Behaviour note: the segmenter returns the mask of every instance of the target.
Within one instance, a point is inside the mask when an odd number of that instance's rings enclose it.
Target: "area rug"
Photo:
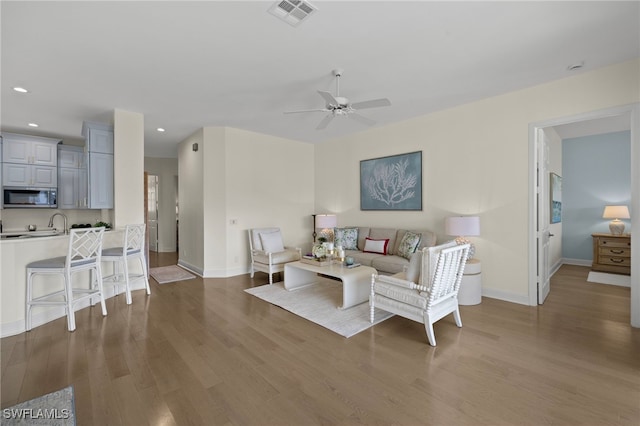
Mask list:
[[[19,425],[23,426],[30,425],[65,426],[71,426],[76,424],[75,415],[74,393],[73,386],[68,387],[31,400],[20,403],[2,410],[1,425]]]
[[[180,267],[175,265],[160,267],[150,268],[149,272],[152,278],[154,278],[159,284],[163,284],[173,282],[194,279],[195,275],[192,274]]]
[[[587,280],[589,282],[599,283],[603,284],[616,285],[626,287],[630,287],[630,276],[615,274],[604,273],[600,272],[590,271]]]
[[[390,318],[393,314],[376,309],[373,324],[369,320],[369,307],[368,302],[343,310],[337,308],[342,304],[342,284],[334,280],[320,278],[318,283],[292,291],[285,290],[282,282],[246,289],[245,291],[259,298],[293,313],[328,329],[347,338],[365,330],[378,323]]]

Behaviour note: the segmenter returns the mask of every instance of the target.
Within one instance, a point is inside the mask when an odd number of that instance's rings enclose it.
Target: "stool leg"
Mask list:
[[[125,287],[126,299],[126,304],[130,305],[132,302],[131,296],[130,281],[129,274],[128,261],[127,256],[122,257],[123,269],[123,274]]]
[[[102,278],[101,266],[99,262],[97,263],[96,264],[96,268],[97,284],[99,291],[101,305],[103,317],[107,315],[106,305],[105,302],[103,289]]]
[[[70,271],[67,270],[64,275],[65,284],[65,309],[67,314],[68,330],[73,332],[76,328],[75,317],[75,313],[73,307],[73,293],[71,283],[71,276]]]
[[[146,289],[146,294],[149,295],[151,294],[149,282],[148,278],[148,274],[146,262],[144,255],[140,255],[139,258],[142,265],[142,271]]]

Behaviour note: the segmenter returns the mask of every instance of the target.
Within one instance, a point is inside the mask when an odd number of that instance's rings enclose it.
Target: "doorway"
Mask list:
[[[147,219],[149,239],[149,250],[151,251],[158,252],[158,179],[158,175],[147,175]]]
[[[603,120],[607,118],[623,118],[631,132],[631,167],[632,173],[631,194],[632,224],[636,229],[640,229],[640,156],[640,104],[633,104],[627,106],[612,108],[574,116],[555,119],[529,125],[529,203],[530,207],[529,234],[529,305],[534,306],[542,302],[544,298],[539,299],[539,294],[549,290],[543,288],[550,270],[542,248],[547,237],[548,230],[538,225],[546,218],[540,217],[541,211],[540,200],[548,200],[550,188],[546,183],[540,181],[540,171],[541,151],[545,145],[544,136],[544,129],[564,125],[591,122],[595,120]],[[640,328],[640,262],[632,262],[631,269],[631,325]],[[640,252],[640,239],[632,239],[632,252]]]

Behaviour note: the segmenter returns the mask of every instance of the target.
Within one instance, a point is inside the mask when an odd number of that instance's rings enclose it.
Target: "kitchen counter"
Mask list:
[[[69,236],[63,233],[48,236],[0,239],[0,338],[20,333],[25,330],[26,265],[31,262],[48,258],[67,255]],[[36,308],[33,312],[33,325],[37,326],[64,316],[64,309],[56,307],[50,308]],[[124,229],[116,229],[104,233],[103,248],[107,248],[121,246],[124,235]],[[37,280],[47,280],[46,285],[58,286],[62,287],[62,276],[48,276],[40,275]],[[88,282],[88,275],[84,278],[81,273],[74,275],[74,284],[81,282]],[[111,263],[103,264],[103,276],[111,272]],[[106,298],[113,295],[113,291],[104,293]],[[40,281],[34,284],[44,287],[45,283]],[[38,291],[34,288],[34,295],[38,296]],[[82,308],[81,304],[78,309]]]

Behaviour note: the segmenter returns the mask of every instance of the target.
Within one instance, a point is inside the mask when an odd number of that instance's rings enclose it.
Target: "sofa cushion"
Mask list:
[[[388,250],[389,239],[378,239],[366,238],[365,244],[363,252],[368,253],[376,253],[386,255]]]
[[[414,233],[410,231],[406,231],[402,237],[400,241],[396,250],[396,254],[405,258],[409,260],[416,250],[420,242],[421,234]]]
[[[335,246],[341,246],[345,250],[357,250],[358,234],[358,228],[334,228],[334,238]]]
[[[377,258],[382,257],[382,255],[373,253],[365,253],[361,251],[351,250],[345,250],[345,256],[350,256],[354,258],[355,262],[365,266],[372,266],[373,260]]]
[[[421,235],[420,242],[416,250],[420,250],[426,247],[431,247],[436,245],[436,234],[430,231],[424,230],[412,230],[412,232],[416,233]]]
[[[370,229],[369,227],[358,227],[358,242],[357,249],[361,251],[364,249],[364,245],[367,237],[369,237]]]
[[[373,259],[371,265],[374,268],[378,271],[390,274],[395,274],[401,272],[408,266],[409,262],[408,260],[402,257],[394,255],[389,255],[385,256],[379,255]]]
[[[395,251],[394,251],[396,243],[397,229],[379,228],[371,228],[368,237],[372,239],[378,240],[385,239],[389,239],[387,254],[395,254]]]

